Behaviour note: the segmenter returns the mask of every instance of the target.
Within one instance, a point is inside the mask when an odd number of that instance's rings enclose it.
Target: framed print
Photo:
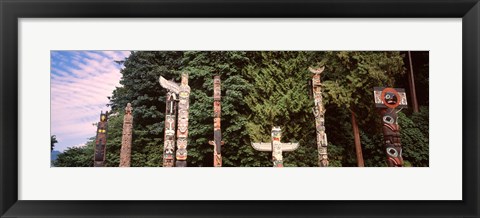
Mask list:
[[[478,156],[478,69],[480,4],[476,1],[301,1],[141,1],[2,1],[0,99],[1,217],[179,217],[240,216],[250,217],[345,216],[438,217],[443,216],[478,217]]]

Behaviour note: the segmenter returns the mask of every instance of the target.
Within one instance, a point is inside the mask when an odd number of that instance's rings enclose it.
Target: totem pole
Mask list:
[[[188,130],[189,108],[189,104],[190,88],[188,84],[188,74],[183,72],[182,76],[179,94],[178,113],[178,119],[177,140],[176,163],[176,167],[187,167],[187,161],[186,163],[187,155],[187,148]]]
[[[180,85],[179,85],[172,81],[168,81],[162,77],[159,78],[160,85],[175,94],[178,94],[178,101],[177,136],[176,162],[175,167],[186,167],[187,165],[186,161],[187,157],[187,149],[188,127],[189,99],[190,92],[190,88],[188,85],[188,73],[183,73]]]
[[[169,91],[166,96],[166,105],[165,120],[164,143],[163,167],[174,167],[175,155],[174,157],[175,145],[175,140],[176,120],[177,94],[171,91]]]
[[[95,144],[94,159],[94,167],[103,167],[105,163],[106,146],[107,134],[108,115],[108,111],[106,111],[105,114],[102,111],[100,115],[100,120],[97,125],[97,131]]]
[[[272,155],[273,165],[275,167],[283,167],[283,159],[282,152],[285,151],[293,151],[297,149],[299,145],[298,143],[281,143],[281,128],[279,127],[273,127],[271,133],[272,140],[271,143],[252,143],[252,145],[255,150],[262,151],[272,151]]]
[[[120,167],[130,167],[131,163],[131,150],[132,138],[133,120],[131,103],[128,103],[125,109],[124,121],[123,125],[122,142],[120,157]]]
[[[164,139],[163,162],[163,167],[174,167],[175,163],[175,155],[174,157],[176,134],[176,119],[177,95],[179,94],[180,88],[178,84],[172,81],[168,81],[160,75],[159,81],[160,85],[164,88],[168,90],[166,97],[165,127],[164,132]]]
[[[225,144],[224,143],[221,139],[221,101],[220,103],[221,97],[221,91],[220,76],[215,76],[214,79],[214,140],[209,142],[210,145],[213,145],[214,149],[214,167],[222,167],[221,146]]]
[[[327,150],[327,136],[325,132],[325,125],[324,127],[325,119],[325,109],[323,104],[322,95],[322,89],[321,85],[320,74],[324,71],[325,67],[315,69],[310,67],[309,70],[313,73],[312,82],[312,90],[314,101],[314,105],[313,112],[315,119],[316,133],[316,137],[318,152],[318,163],[320,167],[327,167],[329,163],[328,159]]]
[[[407,100],[406,95],[404,89],[394,88],[374,87],[374,98],[376,107],[379,108],[380,115],[382,116],[382,127],[384,138],[384,146],[386,153],[388,167],[403,167],[402,148],[400,138],[400,128],[398,124],[398,120],[397,113],[401,110],[396,110],[397,108],[401,109],[407,107]]]

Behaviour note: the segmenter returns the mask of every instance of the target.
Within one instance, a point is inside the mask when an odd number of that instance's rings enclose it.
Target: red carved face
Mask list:
[[[188,119],[180,119],[178,125],[178,129],[180,133],[180,134],[185,135],[187,133],[188,127]]]
[[[221,123],[220,122],[220,118],[214,118],[214,129],[220,129]]]
[[[384,105],[388,107],[389,108],[396,108],[400,103],[399,99],[400,99],[399,93],[394,89],[392,88],[386,88],[382,91],[381,96],[381,97],[384,103]]]
[[[402,149],[401,147],[391,146],[387,146],[386,148],[387,160],[387,164],[391,167],[399,166],[397,167],[399,167],[403,166]]]
[[[272,128],[272,134],[271,132],[272,137],[272,141],[280,141],[281,139],[281,131],[280,127],[276,127]]]
[[[275,167],[284,167],[283,164],[283,162],[281,161],[274,163]]]
[[[176,159],[179,160],[186,160],[187,158],[187,150],[185,149],[178,149],[176,153]]]
[[[185,139],[180,139],[180,137],[177,141],[177,148],[181,149],[185,149],[187,146],[187,140]]]

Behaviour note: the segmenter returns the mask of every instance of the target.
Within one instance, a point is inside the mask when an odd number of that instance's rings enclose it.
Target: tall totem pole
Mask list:
[[[175,167],[175,155],[174,157],[176,134],[176,123],[177,97],[178,93],[179,95],[180,88],[178,84],[172,81],[168,81],[160,75],[159,81],[160,85],[164,88],[168,90],[166,97],[165,127],[164,132],[164,138],[163,161],[163,167]]]
[[[221,167],[222,165],[221,146],[225,143],[220,139],[222,139],[221,134],[221,87],[220,76],[215,76],[214,79],[214,140],[209,142],[210,145],[213,145],[214,149],[214,167]]]
[[[186,163],[187,155],[188,124],[189,118],[189,104],[190,88],[188,84],[188,73],[182,73],[182,77],[181,81],[179,94],[178,113],[178,119],[177,140],[176,163],[176,167],[187,167],[187,161]]]
[[[177,99],[177,95],[174,91],[169,91],[166,96],[166,104],[165,121],[164,144],[163,167],[174,167],[175,159],[174,153],[175,149],[176,129],[176,119]]]
[[[100,120],[97,125],[97,131],[95,144],[94,159],[94,167],[103,167],[105,164],[106,147],[107,133],[108,115],[108,111],[104,112],[106,113],[101,112],[100,116]]]
[[[172,81],[168,81],[160,75],[159,81],[161,86],[165,88],[170,92],[178,95],[178,103],[177,140],[176,160],[175,167],[186,167],[187,165],[186,161],[187,157],[187,146],[188,130],[189,102],[190,88],[188,85],[188,73],[182,73],[182,77],[180,85]],[[165,147],[169,147],[164,145],[164,152],[168,152],[170,151],[165,151]],[[171,110],[174,111],[173,106],[171,106]],[[169,130],[174,130],[174,128],[170,128]],[[165,132],[167,132],[167,128]],[[167,143],[167,141],[164,142]]]
[[[283,167],[283,159],[282,152],[285,151],[293,151],[297,149],[299,145],[298,143],[281,143],[281,135],[282,135],[280,127],[273,127],[271,133],[271,139],[272,137],[271,143],[252,143],[252,147],[256,150],[261,151],[272,151],[272,155],[273,167]]]
[[[122,138],[122,143],[120,157],[120,167],[130,167],[131,163],[131,147],[132,141],[133,123],[133,119],[131,103],[128,103],[125,109]]]
[[[407,100],[406,95],[404,89],[398,88],[394,88],[374,87],[374,98],[376,107],[379,108],[380,115],[382,116],[382,127],[384,138],[384,146],[386,153],[388,167],[403,167],[402,148],[400,138],[400,128],[398,124],[398,118],[397,113],[400,111],[395,109],[401,109],[407,107]]]
[[[315,69],[310,67],[309,70],[313,73],[312,80],[312,91],[314,100],[314,104],[313,113],[315,117],[316,134],[316,138],[318,151],[318,163],[320,167],[327,167],[329,164],[327,152],[327,147],[328,143],[327,140],[327,136],[325,132],[325,118],[324,116],[326,111],[323,104],[322,95],[322,90],[320,74],[324,71],[325,67]]]

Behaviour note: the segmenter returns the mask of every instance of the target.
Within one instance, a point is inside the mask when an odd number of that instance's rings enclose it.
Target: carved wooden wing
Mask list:
[[[299,145],[299,143],[282,143],[282,151],[293,151],[297,149]]]
[[[319,68],[315,68],[309,67],[309,71],[316,74],[319,74],[323,72],[325,68],[325,66],[323,66]]]
[[[176,83],[172,81],[169,81],[164,78],[161,76],[160,75],[159,81],[160,85],[164,88],[177,94],[179,93],[180,89],[179,85]]]
[[[255,150],[262,151],[272,151],[272,144],[270,143],[252,143],[252,145]]]

